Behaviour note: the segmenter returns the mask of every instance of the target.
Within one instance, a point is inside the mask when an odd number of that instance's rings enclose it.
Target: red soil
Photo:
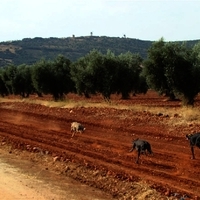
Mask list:
[[[42,105],[20,101],[21,102],[0,102],[0,136],[2,143],[12,144],[12,148],[14,148],[52,155],[55,159],[65,163],[73,163],[92,171],[92,176],[96,171],[100,177],[92,178],[80,171],[75,173],[69,166],[64,173],[81,181],[110,193],[117,198],[128,197],[128,193],[127,189],[116,183],[116,181],[128,183],[145,181],[152,188],[156,189],[163,196],[173,197],[177,192],[177,198],[186,194],[191,199],[198,199],[200,195],[200,150],[195,148],[196,160],[190,160],[191,154],[189,144],[185,138],[185,134],[198,131],[200,125],[196,122],[180,123],[173,125],[173,121],[182,121],[181,117],[178,113],[173,115],[146,111],[146,107],[157,107],[157,111],[165,106],[169,111],[179,109],[180,105],[180,101],[167,101],[153,92],[149,92],[145,95],[139,95],[128,100],[120,100],[120,97],[112,96],[111,105],[118,105],[114,108],[110,107],[81,107],[67,108],[49,107]],[[148,140],[151,144],[154,155],[146,156],[142,154],[139,165],[135,163],[136,152],[130,153],[133,138],[139,138]],[[70,126],[71,121],[79,121],[87,128],[83,134],[77,134],[71,139]],[[100,103],[104,101],[98,97],[93,97],[87,101],[91,103]],[[74,95],[68,95],[68,98],[78,102],[81,98]],[[123,106],[133,106],[140,105],[140,110],[136,111]],[[107,180],[101,178],[109,176],[115,179],[115,185]],[[197,98],[195,107],[199,108],[199,102]],[[130,188],[133,196],[134,188]]]

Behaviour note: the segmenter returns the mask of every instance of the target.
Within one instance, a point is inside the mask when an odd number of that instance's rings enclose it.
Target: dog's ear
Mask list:
[[[133,142],[134,142],[140,139],[138,137],[137,139],[133,139],[132,143]]]

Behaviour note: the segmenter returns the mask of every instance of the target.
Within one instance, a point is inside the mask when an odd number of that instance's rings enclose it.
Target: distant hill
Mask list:
[[[83,36],[79,37],[55,38],[54,37],[48,38],[43,38],[39,37],[33,38],[25,38],[21,40],[4,42],[0,42],[0,67],[5,66],[9,64],[19,65],[24,63],[27,64],[32,64],[38,61],[43,58],[47,60],[49,59],[52,60],[59,54],[63,55],[72,61],[76,61],[80,57],[84,56],[92,50],[96,49],[103,53],[106,53],[108,49],[115,53],[117,55],[128,52],[129,51],[133,53],[139,53],[143,58],[147,58],[147,49],[151,46],[153,41],[146,41],[137,39],[113,37],[99,36]],[[192,41],[187,41],[187,44],[192,45],[196,44],[199,40]]]

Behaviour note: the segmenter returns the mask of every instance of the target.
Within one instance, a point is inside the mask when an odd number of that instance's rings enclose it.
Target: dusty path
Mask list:
[[[102,175],[92,179],[89,174],[84,174],[81,167],[77,173],[69,167],[65,172],[66,174],[110,193],[117,198],[127,197],[131,195],[125,186],[124,188],[119,184],[113,186],[113,182],[106,181],[109,176],[125,183],[144,181],[159,192],[170,197],[174,196],[177,192],[179,196],[186,194],[192,199],[198,199],[200,192],[200,151],[196,150],[196,160],[190,160],[190,151],[188,143],[185,139],[185,134],[198,129],[200,125],[193,123],[192,126],[182,125],[172,126],[172,120],[182,120],[177,117],[162,114],[160,115],[145,111],[136,111],[131,109],[113,108],[78,107],[72,108],[50,108],[45,106],[20,102],[18,103],[6,102],[0,103],[0,136],[2,139],[2,143],[12,143],[13,148],[25,149],[31,152],[37,152],[50,155],[59,160],[66,163],[76,163],[77,165],[84,166],[92,171],[92,176],[95,173]],[[152,145],[154,156],[142,156],[140,165],[135,164],[135,154],[130,152],[132,138],[146,138]],[[178,107],[180,103],[176,102],[168,103],[159,98],[147,99],[144,96],[137,101],[158,106]],[[78,134],[71,140],[70,123],[75,120],[83,123],[86,127],[86,132],[83,134]],[[136,102],[126,101],[131,104]]]
[[[24,160],[25,153],[27,159],[28,155],[27,153],[23,151],[23,160],[22,157],[22,151],[20,154],[16,152],[11,154],[4,149],[0,148],[0,175],[1,179],[0,184],[0,199],[3,200],[20,200],[24,199],[29,200],[68,200],[66,199],[75,200],[111,200],[112,198],[110,195],[106,194],[99,190],[95,190],[92,188],[84,184],[82,184],[72,179],[65,176],[61,176],[58,174],[44,167],[39,166],[37,162],[34,162],[29,160]]]

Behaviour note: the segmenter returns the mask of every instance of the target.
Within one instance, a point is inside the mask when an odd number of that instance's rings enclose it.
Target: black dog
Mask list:
[[[147,151],[150,155],[151,154],[154,152],[152,152],[150,143],[144,140],[140,140],[139,138],[133,141],[133,145],[131,150],[128,152],[132,152],[135,148],[138,153],[137,160],[136,158],[136,163],[138,163],[139,159],[141,153],[145,153],[145,155]]]
[[[200,147],[200,133],[196,133],[194,134],[188,134],[187,133],[186,138],[189,140],[192,154],[192,158],[190,159],[195,159],[194,150],[194,146],[198,147],[199,149]]]

